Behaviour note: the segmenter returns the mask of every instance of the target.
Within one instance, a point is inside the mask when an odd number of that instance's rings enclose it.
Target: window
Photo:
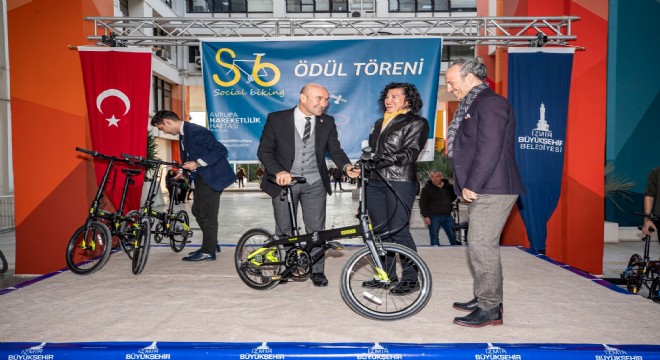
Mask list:
[[[187,12],[192,13],[206,13],[210,12],[210,8],[206,0],[187,0]]]
[[[120,0],[119,3],[120,10],[122,14],[124,17],[128,17],[129,16],[128,7],[128,0]]]
[[[445,45],[442,49],[441,61],[446,62],[451,62],[459,58],[465,58],[470,59],[475,57],[475,50],[474,46],[470,45],[453,45],[449,46]]]
[[[201,56],[200,52],[200,48],[197,46],[189,46],[188,49],[188,63],[194,63],[196,58]]]
[[[154,106],[154,111],[165,110],[172,110],[172,85],[154,76],[153,79]]]
[[[389,8],[390,12],[466,12],[464,11],[476,12],[476,6],[477,8],[476,0],[389,0]]]

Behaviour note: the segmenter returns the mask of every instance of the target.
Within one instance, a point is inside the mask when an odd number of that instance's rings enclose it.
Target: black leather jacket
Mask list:
[[[382,118],[376,121],[374,129],[369,138],[369,146],[373,149],[375,162],[375,166],[386,179],[392,181],[417,181],[417,174],[416,161],[427,140],[429,132],[429,124],[427,120],[417,114],[413,114],[409,113],[399,115],[392,120],[381,134],[381,130],[383,122]],[[383,180],[375,172],[370,172],[368,179]]]

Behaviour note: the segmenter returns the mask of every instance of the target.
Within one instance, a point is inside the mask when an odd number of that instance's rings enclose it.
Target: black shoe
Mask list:
[[[389,292],[394,295],[404,295],[409,293],[419,288],[419,282],[415,281],[408,281],[404,280],[397,284],[395,287],[391,288]]]
[[[328,285],[328,281],[326,277],[323,273],[313,273],[312,276],[312,281],[314,286],[320,287],[324,287]]]
[[[371,279],[373,280],[365,281],[362,283],[362,287],[369,288],[383,288],[389,286],[376,279]],[[390,285],[396,282],[398,282],[398,279],[395,275],[394,277],[390,277]]]
[[[200,247],[200,249],[190,252],[189,251],[189,255],[194,255],[203,251],[202,250]],[[216,253],[217,253],[221,252],[221,248],[219,244],[216,244]]]
[[[453,322],[455,324],[468,327],[472,327],[476,328],[483,327],[489,325],[503,325],[502,304],[500,305],[488,310],[483,309],[478,307],[468,315],[463,317],[456,317]]]
[[[476,296],[475,298],[467,302],[455,302],[453,303],[453,307],[458,310],[464,311],[471,312],[478,308],[478,302]]]
[[[186,261],[196,262],[201,261],[214,261],[216,260],[216,256],[214,253],[212,254],[207,253],[200,251],[195,254],[185,257],[181,260]]]

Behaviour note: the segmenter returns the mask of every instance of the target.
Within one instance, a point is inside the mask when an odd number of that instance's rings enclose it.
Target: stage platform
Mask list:
[[[331,284],[324,288],[313,287],[311,281],[286,283],[268,291],[253,290],[242,283],[236,274],[233,263],[234,246],[226,245],[216,262],[188,263],[181,261],[181,255],[164,246],[153,247],[146,268],[141,275],[133,276],[129,259],[122,253],[114,253],[106,266],[93,275],[79,276],[64,269],[0,291],[0,359],[203,359],[207,358],[260,359],[312,358],[387,359],[433,358],[466,359],[660,359],[660,305],[576,270],[516,247],[502,247],[505,280],[504,325],[476,329],[453,325],[452,318],[466,314],[452,308],[452,302],[471,299],[472,280],[466,262],[467,247],[419,247],[419,253],[428,264],[433,275],[433,295],[427,306],[415,316],[402,320],[386,322],[367,319],[352,312],[344,303],[339,293],[338,280],[341,267],[356,248],[349,246],[343,251],[329,251],[325,270]],[[190,245],[184,252],[196,249]]]

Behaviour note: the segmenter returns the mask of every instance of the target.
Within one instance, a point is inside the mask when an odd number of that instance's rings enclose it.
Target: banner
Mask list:
[[[442,39],[438,37],[410,38],[350,38],[307,40],[281,38],[252,41],[244,39],[201,42],[202,66],[209,127],[228,149],[230,161],[256,161],[259,141],[268,113],[295,107],[298,103],[300,89],[307,83],[317,83],[327,88],[330,94],[329,108],[325,112],[335,117],[342,147],[350,159],[358,159],[362,148],[376,120],[382,117],[377,101],[384,86],[392,82],[409,82],[417,87],[424,103],[421,115],[427,118],[431,126],[425,150],[420,156],[420,160],[433,160],[434,126],[442,43]]]
[[[149,106],[151,75],[151,49],[124,48],[78,47],[81,62],[92,145],[92,149],[106,155],[119,156],[123,153],[146,156],[147,131],[149,115]],[[117,162],[117,166],[110,176],[106,188],[106,194],[116,209],[119,205],[126,175],[119,171],[127,165]],[[124,212],[139,208],[144,174],[133,177],[135,184],[129,187]],[[108,161],[95,161],[96,178],[99,185],[108,164]]]
[[[574,49],[560,48],[509,48],[509,58],[508,62],[509,84],[508,94],[516,119],[516,137],[517,141],[516,158],[524,185],[526,193],[519,198],[518,206],[525,225],[531,248],[534,252],[544,251],[547,234],[547,222],[556,207],[560,193],[563,170],[568,105]]]

